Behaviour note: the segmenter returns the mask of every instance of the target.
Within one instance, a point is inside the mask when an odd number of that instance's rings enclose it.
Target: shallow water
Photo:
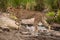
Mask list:
[[[44,31],[42,30],[47,30],[44,26],[40,25],[39,27],[38,25],[38,30]],[[34,31],[35,29],[35,27],[33,26],[27,26],[26,28],[30,30],[30,31]]]

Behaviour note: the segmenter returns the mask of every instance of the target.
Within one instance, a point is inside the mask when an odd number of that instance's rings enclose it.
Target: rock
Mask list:
[[[34,22],[34,18],[30,18],[32,19],[22,19],[21,23],[24,24],[33,24]]]
[[[22,32],[23,35],[31,35],[31,33],[29,32]]]
[[[0,28],[0,33],[3,32]]]
[[[5,28],[9,28],[18,29],[20,27],[16,25],[14,20],[13,20],[8,17],[4,16],[0,16],[0,27]]]
[[[59,36],[60,38],[60,32],[58,31],[51,31],[50,33],[54,36]]]
[[[54,27],[60,27],[60,24],[56,23],[52,23],[51,26]]]

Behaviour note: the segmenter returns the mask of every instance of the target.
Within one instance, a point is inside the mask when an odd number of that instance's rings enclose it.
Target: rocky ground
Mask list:
[[[8,31],[7,29],[3,29],[5,30],[0,29],[0,40],[60,40],[60,33],[55,31],[51,32],[53,31],[49,32],[39,32],[39,35],[37,36],[32,36],[30,32],[29,34],[29,30],[28,32],[26,28],[22,28],[18,31],[19,30],[12,30]]]
[[[15,21],[10,20],[9,18],[6,17],[5,13],[4,15],[2,15],[0,14],[0,40],[60,40],[60,31],[48,31],[48,30],[44,30],[43,32],[42,30],[39,30],[38,36],[33,36],[33,35],[31,35],[32,32],[31,32],[31,28],[29,29],[29,28],[27,28],[29,26],[25,27],[25,26],[22,26],[18,31],[17,29],[11,29],[11,28],[16,28],[16,26],[17,26],[17,28],[20,27],[15,24]],[[6,21],[7,19],[10,20],[10,22],[9,21]],[[11,22],[13,22],[11,23]],[[7,15],[8,16],[8,15]],[[3,19],[4,18],[4,19]],[[6,19],[5,18],[6,18]],[[12,24],[13,24],[13,25]],[[11,26],[12,25],[12,26]],[[41,28],[41,27],[40,28]]]

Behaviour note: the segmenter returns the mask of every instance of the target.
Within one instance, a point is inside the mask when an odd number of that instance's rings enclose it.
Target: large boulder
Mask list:
[[[9,28],[18,29],[20,27],[16,25],[14,20],[13,20],[6,16],[2,15],[0,17],[0,27],[5,28]]]

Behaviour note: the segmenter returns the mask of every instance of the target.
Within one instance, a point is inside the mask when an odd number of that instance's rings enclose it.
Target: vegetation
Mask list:
[[[55,12],[49,12],[46,14],[48,19],[47,20],[49,23],[54,22],[55,23],[59,23],[60,25],[60,10],[58,10],[56,15]]]
[[[58,23],[60,23],[60,10],[58,10],[57,13],[55,21]]]
[[[18,6],[22,6],[27,9],[29,6],[30,9],[34,9],[34,8],[38,10],[42,10],[46,8],[48,8],[51,12],[51,10],[55,11],[55,10],[60,8],[60,4],[59,6],[60,2],[60,0],[0,0],[0,9],[2,7],[3,8],[7,8],[5,7],[12,6],[17,7]]]
[[[48,12],[46,15],[48,19],[46,20],[50,23],[55,21],[55,16],[54,18],[55,14],[52,10],[52,12]]]

